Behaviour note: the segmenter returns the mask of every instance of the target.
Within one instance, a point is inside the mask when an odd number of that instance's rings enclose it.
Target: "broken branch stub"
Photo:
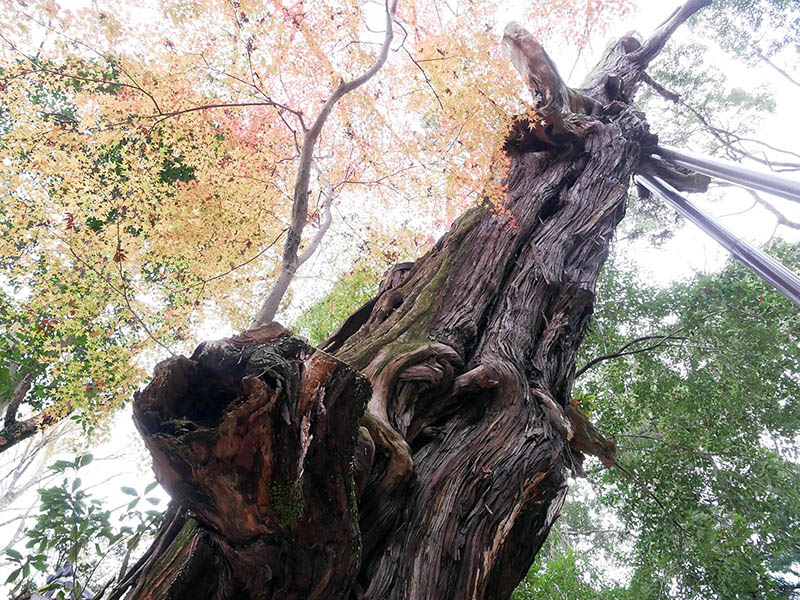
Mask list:
[[[260,336],[258,330],[243,338],[201,344],[191,358],[179,357],[160,363],[151,383],[134,399],[134,419],[152,455],[157,479],[207,532],[220,569],[220,581],[229,579],[228,585],[255,598],[331,598],[349,589],[360,557],[361,542],[357,515],[354,458],[359,439],[359,423],[371,390],[366,379],[344,363],[278,330]]]

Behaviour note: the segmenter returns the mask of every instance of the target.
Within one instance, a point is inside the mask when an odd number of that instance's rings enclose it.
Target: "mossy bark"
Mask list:
[[[191,358],[172,359],[158,367],[152,384],[136,398],[134,415],[153,457],[157,478],[194,519],[197,552],[162,556],[169,566],[152,571],[174,575],[174,585],[142,588],[131,599],[188,598],[201,590],[187,590],[184,574],[200,559],[216,584],[202,592],[211,598],[368,598],[372,599],[507,598],[530,564],[558,514],[566,492],[565,471],[570,466],[568,406],[577,350],[592,311],[593,287],[614,230],[624,213],[628,179],[636,168],[643,129],[640,117],[629,109],[593,126],[579,155],[550,152],[514,155],[502,214],[487,207],[472,209],[435,247],[380,292],[364,321],[339,343],[334,356],[314,349],[278,329],[251,332],[239,340],[202,344]],[[196,582],[208,587],[208,576]]]

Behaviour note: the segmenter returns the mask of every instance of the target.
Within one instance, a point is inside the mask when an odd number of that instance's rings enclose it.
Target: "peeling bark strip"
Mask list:
[[[192,516],[166,551],[154,550],[129,598],[188,600],[200,597],[227,599],[432,600],[506,600],[525,574],[559,514],[566,492],[566,469],[580,470],[580,453],[598,454],[608,466],[615,460],[615,448],[569,403],[577,352],[592,313],[595,283],[614,231],[623,216],[631,175],[647,167],[641,161],[656,140],[630,102],[647,66],[676,27],[709,0],[691,0],[643,44],[628,36],[611,46],[582,90],[566,88],[538,42],[518,26],[509,27],[505,41],[519,70],[531,87],[536,111],[517,120],[507,146],[511,159],[504,209],[500,216],[488,206],[469,209],[426,256],[391,271],[376,297],[352,315],[324,345],[335,357],[312,349],[273,323],[234,340],[200,345],[191,359],[179,358],[160,364],[152,383],[135,400],[135,418],[153,455],[158,479]],[[188,584],[188,572],[197,573],[197,585]]]

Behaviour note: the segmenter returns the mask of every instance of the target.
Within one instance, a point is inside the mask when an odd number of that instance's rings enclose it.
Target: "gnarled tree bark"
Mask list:
[[[642,163],[656,140],[630,103],[644,70],[677,26],[709,0],[689,1],[646,43],[628,36],[611,46],[583,90],[567,89],[539,44],[518,24],[507,27],[504,43],[534,95],[533,112],[516,120],[506,145],[511,158],[503,212],[486,206],[471,208],[425,256],[392,270],[374,299],[355,313],[319,351],[272,323],[231,340],[201,344],[192,357],[166,360],[134,403],[135,419],[153,456],[156,475],[181,508],[132,575],[112,595],[136,600],[204,597],[224,599],[506,599],[524,575],[558,515],[566,493],[566,470],[580,470],[581,452],[598,454],[606,465],[613,464],[615,448],[569,405],[576,355],[592,311],[595,284],[615,228],[624,214],[630,178],[637,170],[659,168]]]

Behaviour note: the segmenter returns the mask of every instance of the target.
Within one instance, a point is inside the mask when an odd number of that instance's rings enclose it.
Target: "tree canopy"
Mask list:
[[[619,468],[592,475],[599,504],[611,508],[621,523],[618,532],[596,534],[610,546],[632,542],[626,563],[632,570],[631,597],[788,598],[794,589],[793,572],[800,548],[794,535],[800,519],[797,453],[800,324],[797,308],[738,263],[730,263],[723,271],[658,290],[644,284],[622,265],[607,270],[601,289],[596,323],[583,351],[588,369],[576,380],[578,402],[603,431],[619,442]],[[798,246],[774,249],[789,265],[798,265]],[[563,524],[575,536],[596,529],[584,518],[579,525]]]
[[[4,4],[0,73],[3,90],[0,130],[2,187],[8,209],[2,222],[3,314],[6,397],[36,422],[11,419],[3,435],[5,448],[41,425],[72,413],[88,424],[123,402],[144,376],[135,357],[184,350],[191,331],[209,315],[237,329],[251,319],[280,265],[282,239],[290,228],[295,178],[304,136],[339,84],[368,70],[381,39],[382,9],[359,3],[195,2],[151,3],[122,8],[115,3],[69,9],[48,1]],[[507,115],[524,111],[517,80],[496,41],[497,5],[490,1],[454,6],[400,2],[391,60],[366,87],[340,99],[313,152],[314,181],[303,220],[315,234],[324,233],[326,218],[335,210],[384,265],[432,240],[430,230],[443,230],[467,205],[499,195]],[[564,39],[585,23],[600,28],[628,7],[616,0],[590,4],[576,14],[570,4],[544,3],[524,13],[541,24],[541,33]],[[414,211],[414,227],[404,216]]]

